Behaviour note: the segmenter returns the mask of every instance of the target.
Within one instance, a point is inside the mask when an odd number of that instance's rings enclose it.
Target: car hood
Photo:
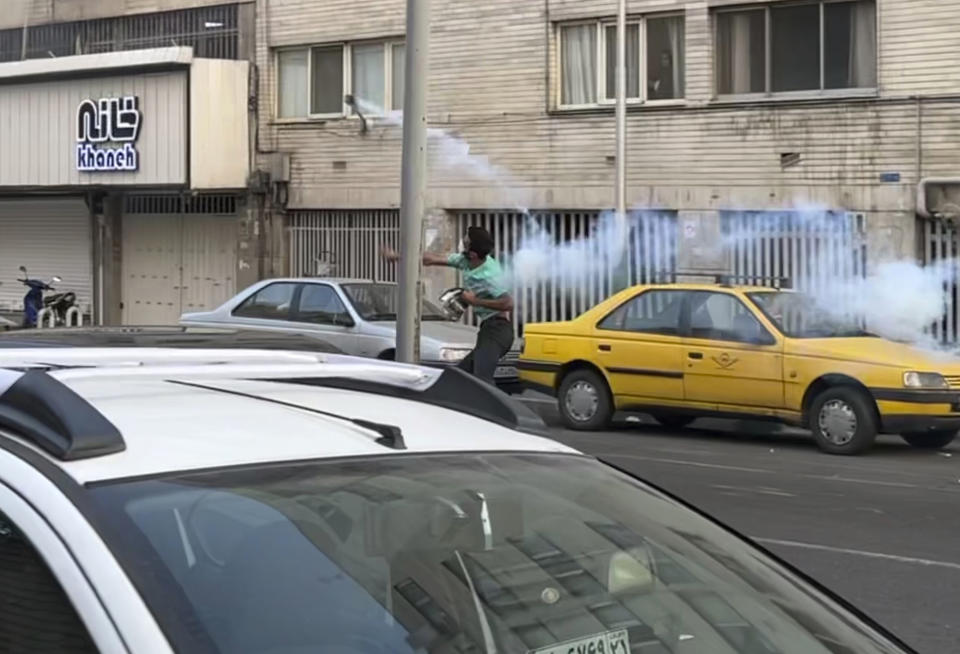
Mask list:
[[[792,355],[819,357],[894,367],[917,369],[921,371],[960,371],[960,357],[950,353],[936,351],[908,344],[896,342],[877,337],[854,337],[846,338],[795,339],[789,341],[785,349],[785,354]]]
[[[466,347],[471,348],[475,345],[478,328],[458,322],[446,321],[422,321],[421,326],[421,338],[435,341],[439,344]],[[393,321],[376,321],[368,324],[389,329],[395,333],[397,324]]]

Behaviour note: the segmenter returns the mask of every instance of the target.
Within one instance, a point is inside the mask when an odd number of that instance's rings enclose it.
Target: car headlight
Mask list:
[[[447,362],[458,362],[462,360],[470,353],[471,349],[457,348],[440,348],[440,360]]]
[[[910,372],[905,372],[903,376],[903,383],[905,387],[912,388],[949,388],[949,385],[942,375],[938,373]]]

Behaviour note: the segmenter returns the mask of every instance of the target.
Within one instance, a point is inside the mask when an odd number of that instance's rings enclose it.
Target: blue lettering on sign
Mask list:
[[[139,107],[139,98],[134,95],[118,98],[102,98],[96,101],[88,99],[81,102],[77,111],[76,168],[83,172],[136,172],[139,168],[139,153],[135,146],[140,132],[142,116]]]

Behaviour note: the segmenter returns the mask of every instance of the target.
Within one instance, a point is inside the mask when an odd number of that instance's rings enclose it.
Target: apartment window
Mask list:
[[[349,44],[325,45],[281,50],[277,52],[278,86],[277,114],[280,119],[315,117],[333,117],[346,115],[348,109],[343,98],[348,94],[353,95],[362,113],[372,115],[402,108],[404,57],[405,48],[402,42],[381,41]]]
[[[716,42],[717,92],[721,95],[730,95],[852,89],[871,89],[876,87],[876,0],[831,1],[800,4],[786,4],[718,12],[716,16]]]
[[[626,96],[629,102],[643,102],[684,98],[684,20],[682,16],[665,16],[628,21],[626,31]],[[558,41],[560,65],[559,103],[561,107],[579,107],[610,103],[616,98],[616,24],[607,20],[584,23],[568,24],[558,26]]]

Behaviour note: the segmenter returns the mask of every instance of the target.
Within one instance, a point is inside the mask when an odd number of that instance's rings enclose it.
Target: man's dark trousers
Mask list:
[[[481,323],[475,348],[461,361],[458,367],[491,384],[495,384],[494,376],[498,362],[511,348],[514,338],[512,326],[509,320],[502,316],[490,316]]]

